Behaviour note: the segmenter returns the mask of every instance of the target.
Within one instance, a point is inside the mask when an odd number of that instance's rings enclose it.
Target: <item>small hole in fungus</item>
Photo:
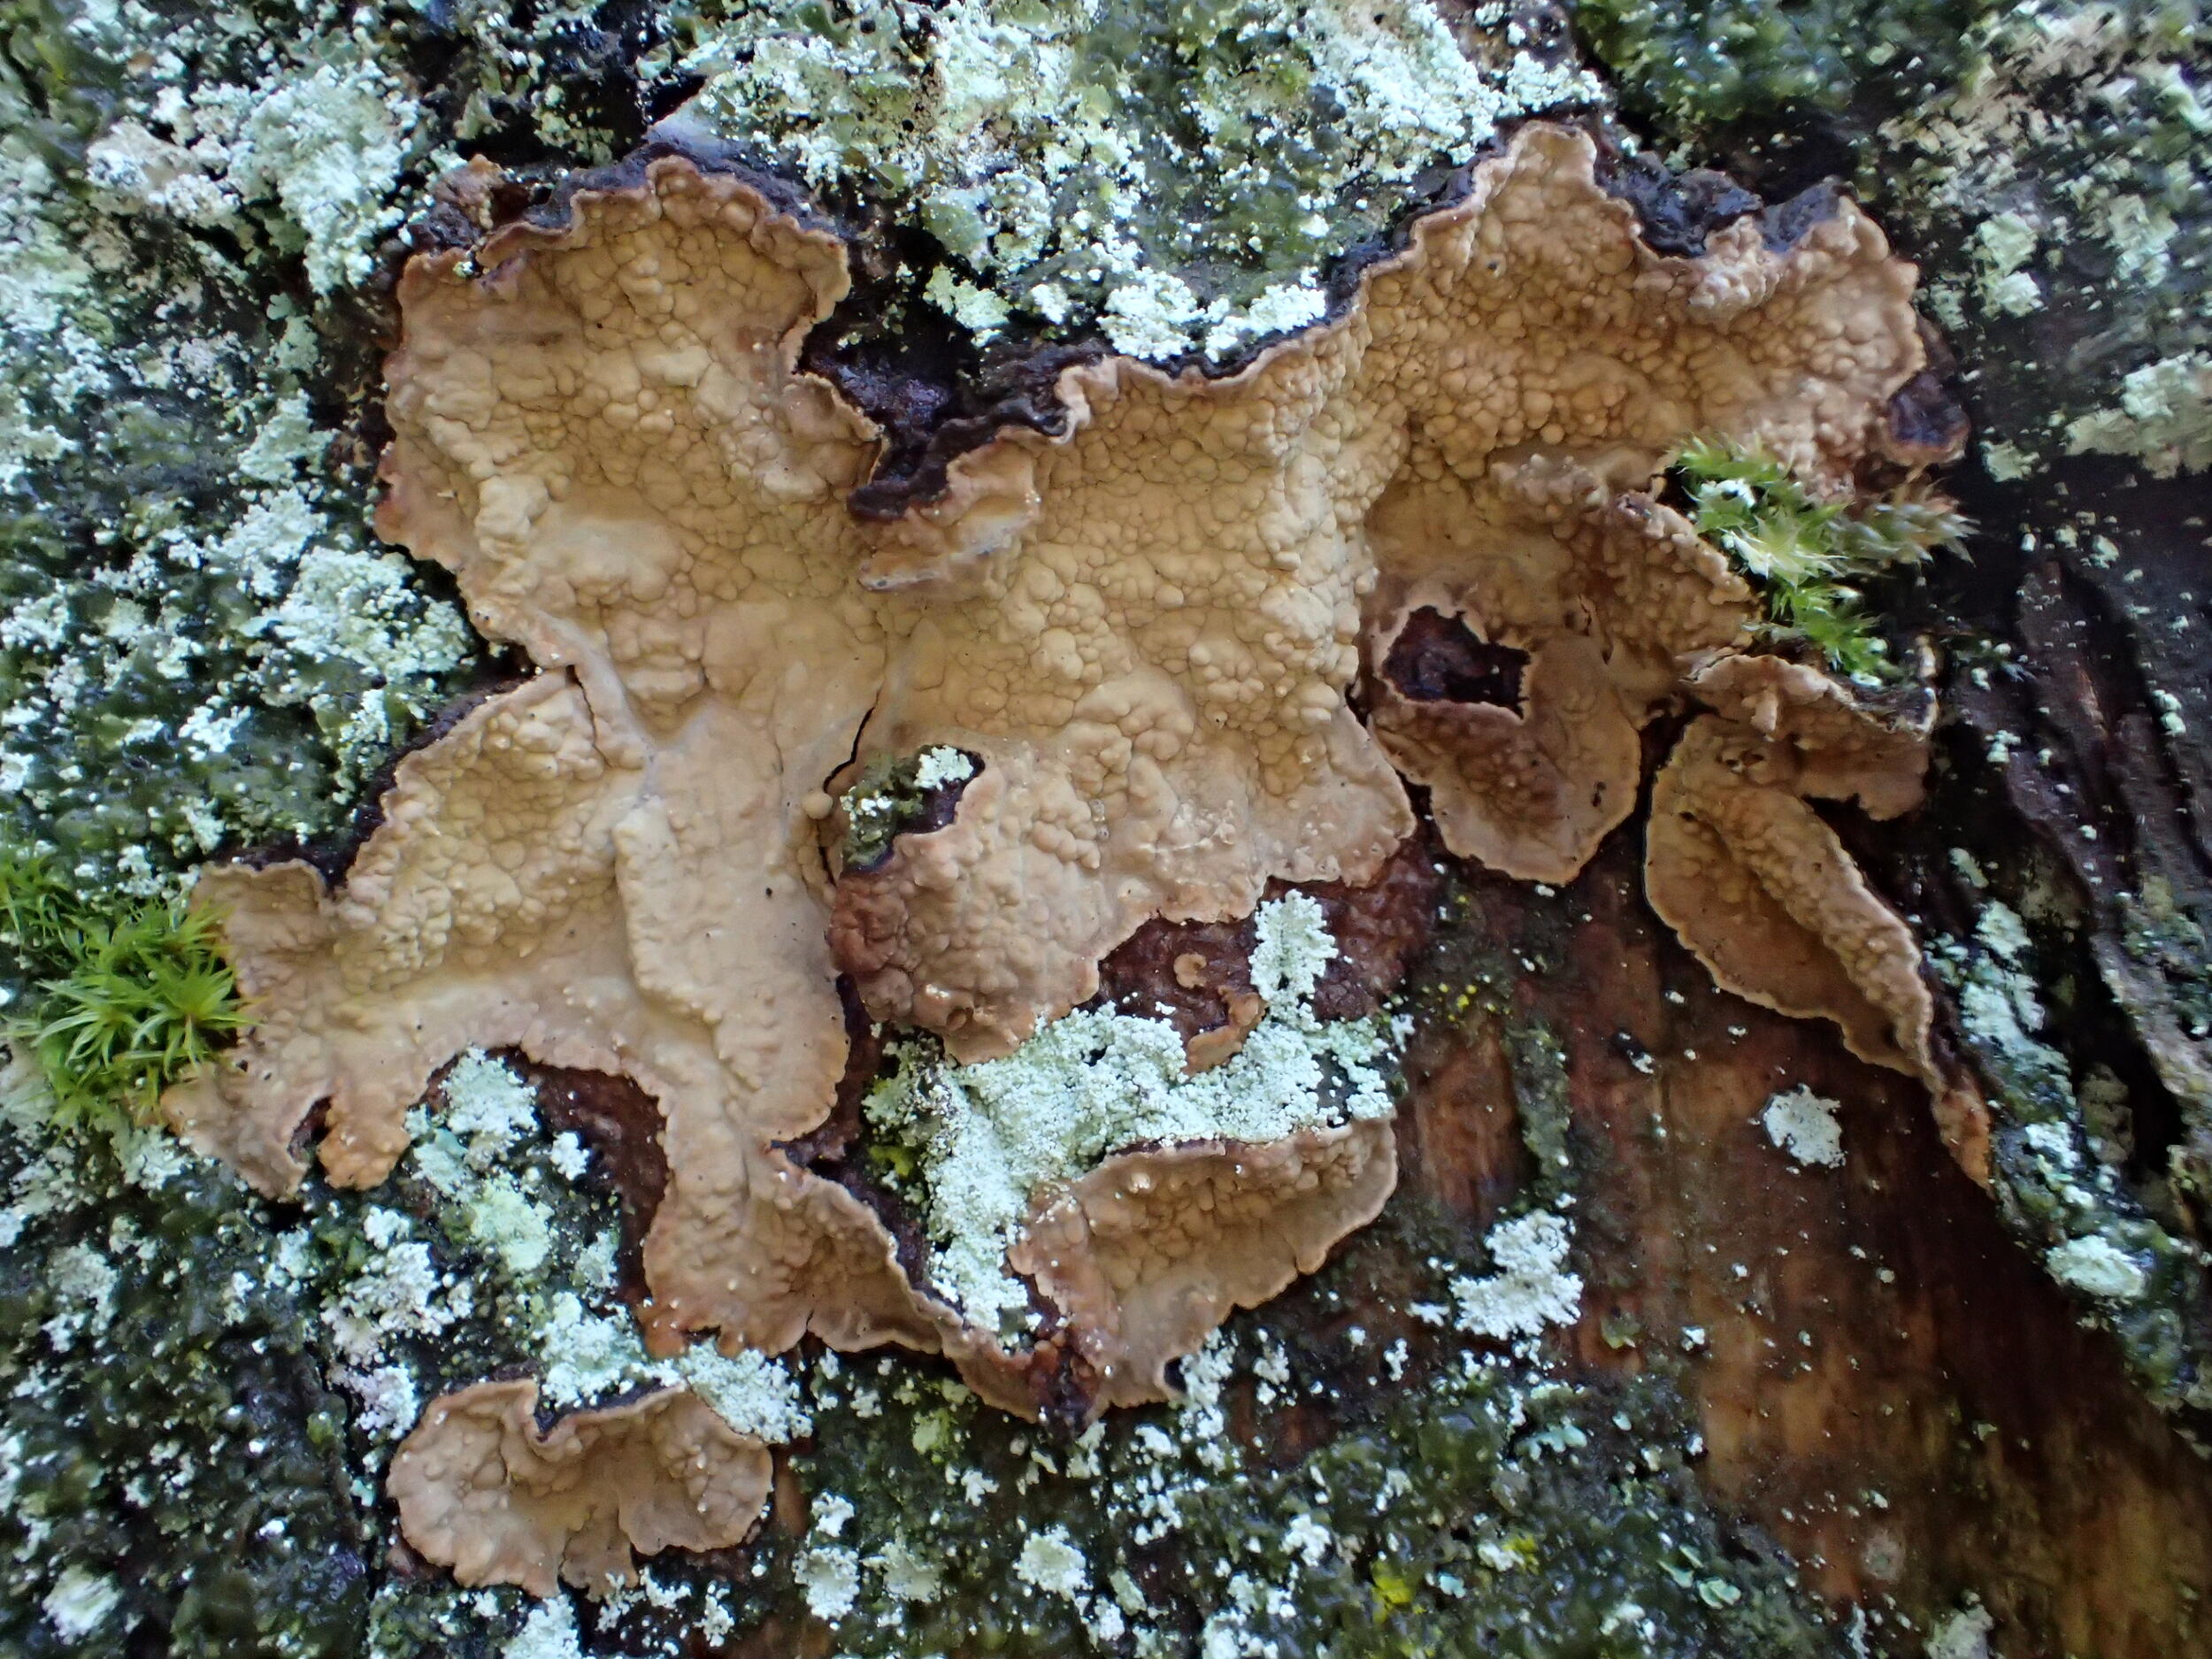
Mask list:
[[[1480,640],[1462,622],[1427,607],[1414,611],[1392,645],[1383,672],[1402,694],[1411,700],[1490,703],[1520,712],[1522,681],[1529,657],[1524,650]]]

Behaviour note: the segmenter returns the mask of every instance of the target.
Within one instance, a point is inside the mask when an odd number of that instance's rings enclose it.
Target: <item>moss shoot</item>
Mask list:
[[[187,910],[178,900],[130,902],[107,914],[82,902],[42,856],[0,848],[0,944],[14,953],[16,983],[8,987],[8,1039],[35,1059],[52,1095],[55,1123],[64,1128],[90,1127],[113,1133],[127,1122],[150,1123],[163,1088],[212,1058],[213,1050],[245,1020],[230,970],[218,953],[214,915]]]
[[[1696,528],[1726,551],[1759,593],[1767,615],[1760,631],[1778,645],[1801,648],[1863,686],[1894,680],[1904,672],[1865,602],[1861,584],[1911,570],[1939,549],[1959,547],[1971,526],[1946,499],[1927,491],[1900,492],[1871,500],[1816,498],[1778,459],[1763,451],[1713,440],[1689,444],[1677,458],[1674,471],[1690,495]]]

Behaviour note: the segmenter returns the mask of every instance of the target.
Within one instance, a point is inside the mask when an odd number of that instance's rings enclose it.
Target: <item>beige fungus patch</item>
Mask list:
[[[1429,784],[1452,849],[1528,878],[1570,878],[1635,799],[1638,729],[1749,639],[1750,595],[1654,492],[1660,468],[1692,434],[1755,442],[1827,484],[1885,447],[1887,401],[1924,364],[1907,266],[1849,203],[1778,252],[1745,218],[1691,259],[1655,253],[1596,180],[1586,136],[1532,125],[1364,279],[1349,310],[1218,381],[1112,358],[1063,373],[1064,432],[1007,431],[955,463],[945,496],[888,523],[858,520],[844,503],[873,464],[876,432],[829,384],[798,371],[800,342],[849,288],[841,242],[779,214],[746,184],[669,157],[575,198],[565,227],[507,226],[473,251],[417,257],[401,285],[404,342],[391,361],[385,534],[452,571],[481,631],[520,646],[541,670],[402,764],[380,825],[336,889],[303,864],[206,877],[260,1025],[221,1071],[172,1094],[180,1124],[272,1190],[298,1179],[293,1136],[318,1101],[330,1102],[322,1158],[336,1181],[375,1183],[404,1151],[403,1114],[439,1065],[469,1046],[516,1046],[543,1063],[625,1072],[660,1101],[671,1181],[645,1248],[652,1326],[777,1351],[810,1331],[841,1348],[894,1341],[950,1354],[987,1398],[1034,1412],[1047,1372],[1073,1367],[1097,1406],[1164,1394],[1166,1366],[1235,1306],[1267,1297],[1379,1210],[1395,1174],[1386,1130],[1310,1131],[1273,1146],[1125,1149],[1068,1190],[1037,1194],[1022,1254],[1052,1317],[1019,1353],[909,1281],[875,1213],[778,1148],[825,1120],[846,1058],[841,971],[875,1017],[932,1029],[963,1062],[1000,1056],[1097,990],[1099,959],[1150,917],[1210,921],[1249,914],[1269,880],[1366,882],[1414,826],[1398,769]],[[1795,926],[1847,932],[1850,958],[1793,1005],[1839,1017],[1863,1053],[1908,1065],[1925,1024],[1905,984],[1912,943],[1786,791],[1766,841],[1826,858],[1833,892],[1769,891]],[[1521,707],[1442,708],[1384,687],[1370,730],[1347,697],[1420,607],[1530,658]],[[900,836],[873,868],[838,870],[841,795],[871,763],[938,746],[979,762],[948,826]],[[1700,734],[1676,776],[1701,825],[1732,814],[1711,739]]]
[[[515,1584],[542,1598],[555,1595],[562,1580],[597,1594],[637,1582],[634,1556],[675,1547],[702,1551],[737,1544],[749,1532],[764,1507],[772,1476],[771,1455],[761,1443],[730,1428],[696,1394],[664,1388],[618,1406],[569,1414],[544,1432],[534,1423],[535,1383],[521,1380],[480,1383],[434,1402],[396,1453],[389,1483],[409,1543],[468,1585]]]

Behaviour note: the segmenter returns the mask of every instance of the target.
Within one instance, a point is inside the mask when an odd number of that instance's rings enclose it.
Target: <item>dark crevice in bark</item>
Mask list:
[[[841,974],[837,981],[848,1041],[848,1058],[827,1118],[806,1135],[773,1144],[796,1165],[839,1185],[873,1212],[892,1237],[901,1268],[913,1285],[927,1285],[928,1240],[922,1221],[904,1198],[880,1181],[870,1166],[871,1133],[862,1110],[864,1098],[883,1071],[888,1032],[869,1018],[849,979]]]
[[[664,1120],[658,1101],[626,1075],[539,1064],[517,1049],[499,1056],[535,1089],[538,1111],[549,1131],[574,1133],[594,1153],[578,1184],[615,1195],[619,1204],[620,1236],[617,1259],[617,1290],[624,1301],[634,1306],[649,1297],[641,1248],[666,1190],[670,1171],[662,1139]]]
[[[1521,712],[1523,679],[1530,657],[1525,651],[1480,639],[1460,619],[1424,606],[1409,615],[1386,657],[1381,672],[1407,699],[1490,704]]]

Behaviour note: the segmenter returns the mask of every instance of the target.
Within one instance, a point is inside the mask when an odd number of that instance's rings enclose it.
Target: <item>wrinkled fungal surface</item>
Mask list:
[[[587,1655],[1374,1655],[2175,1659],[2211,1640],[2212,1488],[2192,1475],[2212,1409],[2212,8],[2202,0],[7,0],[0,4],[0,1651],[15,1659],[584,1659]],[[1072,717],[949,715],[910,746],[867,713],[916,696],[810,653],[851,618],[744,649],[799,688],[730,713],[726,674],[687,699],[688,631],[768,594],[805,625],[871,572],[858,605],[888,668],[933,617],[969,699],[979,618],[1032,691],[1072,640],[1084,696],[1133,664],[1227,703],[1286,695],[1285,595],[1340,599],[1214,535],[1211,491],[1239,526],[1268,517],[1217,470],[1230,412],[1259,419],[1302,567],[1324,498],[1373,578],[1354,609],[1355,672],[1321,672],[1404,789],[1413,828],[1371,879],[1267,879],[1238,908],[1129,897],[1112,843],[1011,928],[1058,953],[1014,960],[967,908],[1030,902],[997,827],[1066,757]],[[311,858],[319,873],[211,873],[268,1016],[264,1099],[200,1096],[203,1144],[255,1169],[261,1194],[28,1041],[62,1011],[104,1006],[77,920],[159,918],[206,860]],[[1845,308],[1750,301],[1738,328],[1667,321],[1671,275],[1803,260],[1839,179],[1917,269],[1916,305],[1941,330],[1868,442],[1792,451],[1786,489],[1713,388],[1740,344],[1813,361]],[[388,353],[522,319],[496,380],[415,373],[453,442],[393,464],[474,532],[487,486],[632,491],[712,435],[729,498],[626,510],[601,565],[549,582],[536,518],[518,530],[507,611],[557,612],[573,637],[517,644],[489,565],[467,583],[373,532]],[[1560,253],[1508,302],[1379,282],[1518,199],[1491,177],[1527,116],[1575,111],[1643,248],[1556,180]],[[1910,472],[1975,439],[1941,487],[1975,526],[1962,553],[1840,569],[1791,530],[1932,504]],[[778,434],[821,412],[851,486],[807,497],[804,583],[765,576]],[[727,1286],[795,1286],[804,1322],[875,1327],[944,1360],[836,1349],[727,1351]],[[754,240],[828,315],[787,332],[749,293],[679,313],[656,287]],[[677,233],[634,208],[687,157],[741,178],[790,223]],[[716,365],[766,348],[787,384],[733,413],[649,364],[641,304]],[[640,1417],[772,1448],[774,1496],[693,1492]],[[470,279],[605,255],[621,295],[605,317],[567,323]],[[795,872],[818,912],[733,975],[698,942],[729,926],[701,896],[785,900]],[[822,756],[778,749],[766,765],[795,844],[773,865],[731,765],[861,710]],[[609,849],[657,800],[692,887],[652,909]],[[1703,357],[1689,444],[1620,440],[1662,365]],[[1094,956],[1097,988],[1034,1030],[990,980],[1028,987]],[[1360,422],[1402,446],[1371,503],[1324,450]],[[1157,764],[1239,779],[1255,718]],[[1553,442],[1533,395],[1634,382]],[[1164,636],[1128,575],[1176,574],[1191,637]],[[1256,356],[1334,365],[1301,411]],[[1138,442],[1124,407],[1155,397],[1172,446]],[[681,556],[654,597],[651,538],[672,526]],[[402,296],[410,255],[459,251]]]
[[[554,1595],[561,1580],[597,1592],[636,1582],[635,1557],[674,1546],[701,1551],[735,1544],[753,1527],[769,1492],[772,1463],[761,1443],[733,1430],[695,1394],[682,1389],[657,1390],[628,1403],[569,1414],[545,1432],[534,1421],[539,1386],[525,1380],[477,1384],[434,1402],[395,1454],[389,1484],[408,1542],[430,1559],[450,1568],[463,1585],[517,1584],[541,1597]]]
[[[912,1277],[875,1209],[779,1149],[825,1121],[848,1058],[841,973],[874,1018],[933,1034],[954,1064],[1014,1064],[1100,987],[1100,960],[1148,921],[1217,923],[1249,915],[1270,884],[1373,881],[1415,824],[1398,769],[1431,787],[1445,845],[1525,878],[1568,879],[1634,805],[1640,729],[1751,640],[1749,591],[1655,491],[1660,469],[1696,433],[1762,444],[1824,488],[1891,454],[1889,403],[1924,365],[1908,267],[1851,204],[1717,230],[1696,257],[1656,252],[1595,176],[1596,147],[1577,131],[1532,124],[1364,278],[1343,312],[1219,380],[1112,357],[1060,372],[1055,429],[1010,427],[951,461],[941,495],[856,515],[879,433],[834,387],[799,368],[801,340],[849,290],[845,246],[733,176],[669,154],[580,180],[557,211],[409,264],[391,384],[384,534],[451,570],[480,630],[523,649],[540,671],[406,759],[342,884],[299,863],[207,875],[258,1029],[222,1070],[171,1094],[177,1123],[272,1190],[299,1179],[299,1126],[326,1099],[320,1161],[338,1182],[376,1183],[408,1148],[404,1114],[438,1066],[471,1044],[631,1078],[660,1103],[670,1179],[644,1248],[654,1342],[696,1329],[772,1352],[810,1333],[846,1349],[889,1341],[947,1353],[989,1400],[1029,1413],[1071,1379],[1082,1409],[1163,1394],[1166,1365],[1235,1305],[1268,1296],[1377,1210],[1393,1180],[1387,1136],[1329,1106],[1269,1145],[1110,1146],[1091,1173],[1039,1190],[1009,1260],[1034,1292],[1012,1327],[970,1318],[947,1287]],[[1834,1017],[1872,1054],[1933,1075],[1903,988],[1863,1019],[1868,985],[1918,985],[1912,937],[1826,845],[1773,903],[1847,966],[1814,998],[1762,982],[1759,960],[1725,976],[1789,1010]],[[1422,611],[1527,657],[1513,701],[1420,696],[1377,669]],[[859,803],[924,767],[951,807],[849,865]],[[1671,775],[1709,771],[1702,724]]]

